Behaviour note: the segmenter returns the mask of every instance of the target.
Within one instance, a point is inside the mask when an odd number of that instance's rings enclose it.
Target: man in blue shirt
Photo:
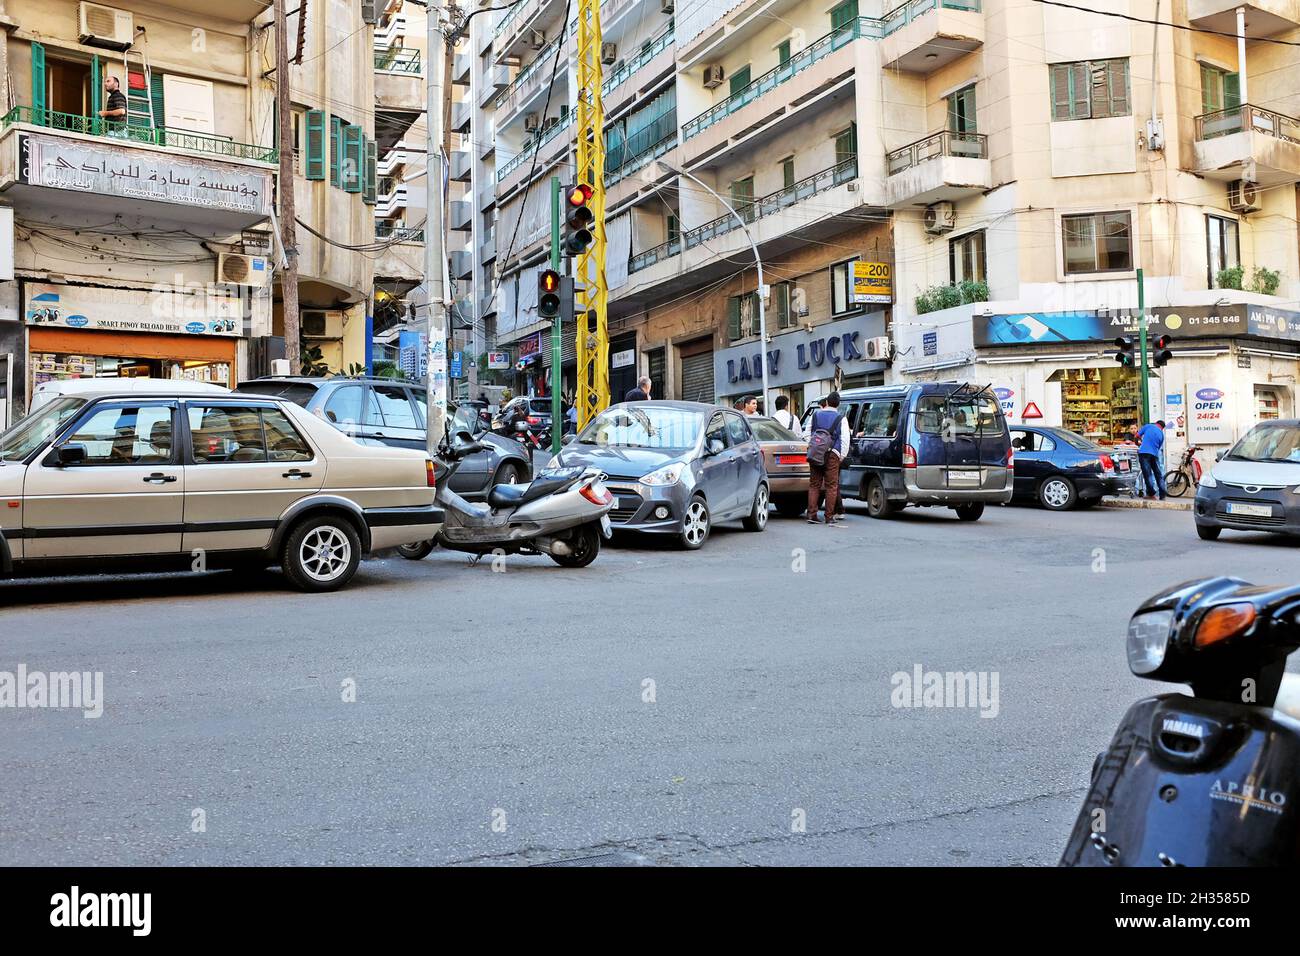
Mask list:
[[[1164,434],[1165,422],[1161,420],[1149,423],[1140,429],[1137,436],[1139,447],[1138,451],[1148,498],[1157,498],[1155,492],[1158,488],[1158,498],[1163,501],[1167,496],[1167,488],[1164,476],[1163,460],[1164,456]]]

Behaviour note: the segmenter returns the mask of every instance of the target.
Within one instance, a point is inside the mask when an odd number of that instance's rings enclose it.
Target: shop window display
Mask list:
[[[1123,369],[1082,368],[1061,370],[1055,380],[1061,382],[1062,396],[1062,423],[1064,427],[1102,444],[1125,440],[1129,423],[1140,419],[1140,387],[1136,374]]]
[[[38,352],[32,352],[31,357],[32,386],[51,381],[88,378],[153,378],[208,382],[223,385],[230,384],[230,363],[163,359],[146,359]]]

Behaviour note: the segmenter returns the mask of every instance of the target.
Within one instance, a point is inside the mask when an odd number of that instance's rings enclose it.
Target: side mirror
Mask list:
[[[575,432],[570,432],[562,436],[561,442],[562,446],[567,446],[576,440],[577,436]]]
[[[1225,451],[1220,451],[1216,453],[1215,460],[1217,462],[1222,461],[1226,453]]]
[[[57,463],[59,467],[81,464],[85,462],[87,454],[85,445],[78,443],[70,443],[59,446],[57,450]]]
[[[705,453],[709,456],[715,456],[724,452],[726,448],[725,444],[721,439],[713,438],[708,440]]]

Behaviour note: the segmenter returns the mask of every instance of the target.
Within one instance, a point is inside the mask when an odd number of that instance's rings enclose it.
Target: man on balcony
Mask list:
[[[127,98],[120,88],[120,83],[117,77],[110,75],[105,78],[105,90],[108,95],[106,108],[99,111],[98,115],[104,122],[105,131],[111,136],[121,137],[125,126],[128,108]]]

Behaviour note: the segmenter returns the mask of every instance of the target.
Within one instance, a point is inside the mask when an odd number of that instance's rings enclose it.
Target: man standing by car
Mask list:
[[[772,418],[786,429],[797,433],[796,423],[796,419],[793,413],[788,408],[790,401],[789,397],[785,395],[778,395],[775,401],[776,410]]]
[[[832,526],[844,519],[836,513],[839,502],[839,476],[841,461],[851,445],[847,421],[839,411],[840,397],[836,390],[827,395],[826,406],[820,408],[810,417],[808,430],[809,446],[808,460],[810,472],[808,521],[816,524],[821,492],[825,490],[825,524]]]
[[[637,386],[627,392],[624,397],[623,402],[629,402],[646,401],[650,400],[651,390],[652,385],[651,380],[648,376],[642,376],[638,381]]]
[[[1138,432],[1139,456],[1148,499],[1158,498],[1163,501],[1167,496],[1167,490],[1163,472],[1164,431],[1165,423],[1162,419],[1142,427]]]

